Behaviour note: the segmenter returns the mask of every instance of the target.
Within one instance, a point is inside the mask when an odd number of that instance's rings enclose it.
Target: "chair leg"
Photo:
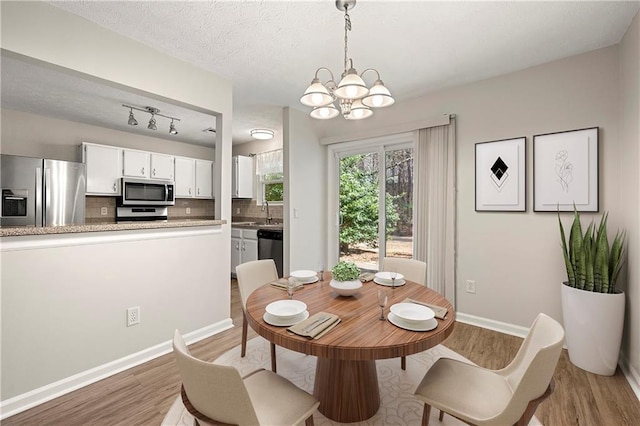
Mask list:
[[[241,357],[245,357],[246,353],[247,337],[247,331],[248,323],[244,309],[242,313],[243,315],[242,331],[241,350]]]
[[[525,411],[522,416],[517,422],[514,426],[524,426],[528,425],[536,410],[539,404],[552,394],[555,388],[555,383],[552,377],[547,389],[541,396],[536,399],[529,402]]]
[[[431,407],[430,405],[425,403],[424,406],[423,414],[422,419],[422,426],[428,426],[429,424],[429,419],[430,415]]]
[[[310,415],[305,421],[305,425],[308,426],[314,426],[314,424],[313,415]]]
[[[403,356],[401,358],[401,368],[402,370],[406,370],[406,358],[407,357]]]
[[[444,411],[440,410],[439,415],[439,421],[443,421],[444,415],[445,414]]]
[[[271,362],[272,372],[276,373],[276,347],[274,343],[272,343],[270,344],[271,348]]]

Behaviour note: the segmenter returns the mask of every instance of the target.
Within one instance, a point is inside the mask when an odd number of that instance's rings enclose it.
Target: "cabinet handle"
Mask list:
[[[142,167],[141,172],[142,176],[143,175],[145,174],[145,170],[144,167]]]
[[[192,193],[192,191],[190,187],[188,192],[190,196]]]
[[[117,184],[115,181],[113,184],[113,191],[116,192],[117,192]]]
[[[200,188],[198,188],[197,191],[197,195],[200,195]]]
[[[239,248],[240,245],[238,241],[236,244],[236,248],[235,246],[236,250],[240,251],[238,250],[240,250],[240,246]]]
[[[242,247],[242,251],[246,251],[245,244],[243,241]]]
[[[156,176],[156,169],[154,168],[152,172],[152,175],[155,176]]]

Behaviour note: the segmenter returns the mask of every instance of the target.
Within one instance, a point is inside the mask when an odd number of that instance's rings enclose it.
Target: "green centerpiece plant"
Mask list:
[[[350,262],[344,261],[340,261],[333,267],[332,271],[333,279],[337,281],[348,281],[357,280],[360,275],[360,271],[356,264]]]

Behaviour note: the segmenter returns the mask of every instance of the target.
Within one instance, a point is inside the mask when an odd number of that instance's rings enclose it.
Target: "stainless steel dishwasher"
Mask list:
[[[279,277],[283,277],[283,230],[267,229],[259,229],[257,233],[258,241],[258,259],[273,259],[275,262],[278,274]]]

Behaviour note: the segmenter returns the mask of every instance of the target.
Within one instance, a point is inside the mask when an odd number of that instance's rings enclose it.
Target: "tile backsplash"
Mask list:
[[[266,208],[264,212],[261,206],[257,205],[256,200],[250,199],[234,199],[232,202],[232,221],[235,222],[249,221],[260,222],[264,222],[266,218]],[[282,223],[283,219],[283,205],[269,205],[269,212],[274,222]]]
[[[177,199],[175,205],[168,207],[168,220],[201,219],[215,219],[215,200],[195,199]],[[85,203],[85,223],[89,224],[104,223],[115,223],[116,209],[116,197],[90,196],[86,196]],[[102,216],[101,212],[101,208],[106,208],[107,214]],[[190,214],[185,213],[187,208],[190,208]]]

